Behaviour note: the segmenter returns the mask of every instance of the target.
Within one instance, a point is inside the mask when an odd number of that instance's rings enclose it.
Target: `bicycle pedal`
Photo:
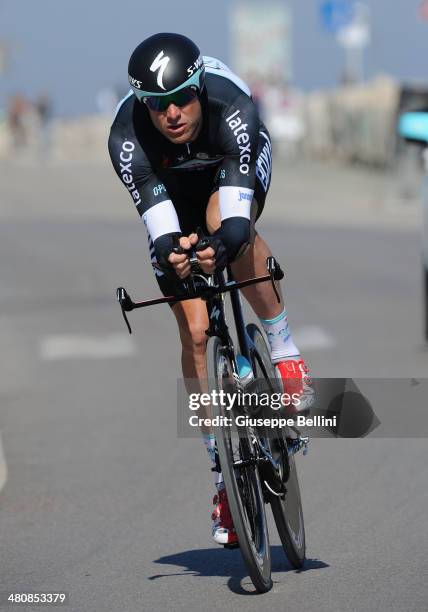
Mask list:
[[[306,437],[302,436],[300,438],[300,442],[302,443],[303,447],[303,455],[307,455],[309,450],[309,444],[310,440],[309,437],[305,436]]]

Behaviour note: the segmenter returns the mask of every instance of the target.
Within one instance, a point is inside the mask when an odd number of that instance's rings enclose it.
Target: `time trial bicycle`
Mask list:
[[[272,588],[271,569],[271,556],[265,505],[270,504],[284,552],[293,567],[302,568],[305,558],[305,533],[301,499],[295,460],[295,454],[302,449],[306,452],[309,439],[292,426],[252,426],[255,415],[266,414],[266,408],[248,406],[245,401],[235,403],[232,408],[224,401],[211,406],[212,417],[227,417],[232,425],[215,427],[219,459],[231,513],[241,552],[250,577],[258,592],[267,592]],[[201,273],[195,251],[207,247],[201,237],[197,246],[189,252],[191,274],[182,284],[183,292],[176,295],[135,303],[123,287],[117,288],[117,296],[128,330],[132,333],[127,313],[139,308],[200,298],[206,302],[209,322],[207,348],[207,364],[210,389],[218,393],[223,390],[225,397],[232,391],[243,396],[250,390],[251,394],[282,393],[282,382],[277,378],[263,334],[255,324],[245,325],[239,289],[258,283],[271,282],[279,303],[280,299],[275,283],[285,276],[274,257],[267,258],[267,275],[236,282],[229,265],[226,269],[226,278],[222,271],[209,276]],[[228,292],[230,297],[239,350],[235,348],[226,320],[225,311],[225,296]],[[178,245],[174,252],[182,252]],[[251,424],[237,425],[243,421]]]

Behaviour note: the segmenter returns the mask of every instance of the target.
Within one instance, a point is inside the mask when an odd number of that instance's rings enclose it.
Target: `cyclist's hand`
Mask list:
[[[212,236],[203,238],[203,243],[208,245],[204,248],[202,245],[198,246],[196,252],[201,269],[207,274],[213,274],[216,269],[223,269],[227,263],[227,256],[225,247],[221,240]]]
[[[210,246],[203,250],[197,251],[197,256],[199,265],[202,271],[206,274],[214,274],[216,267],[215,250]]]
[[[183,280],[190,274],[191,268],[189,261],[188,254],[186,253],[181,254],[171,253],[168,258],[169,263],[171,264],[175,272],[180,279]],[[198,241],[198,238],[196,234],[192,234],[188,237],[182,237],[179,239],[180,247],[185,251],[189,251],[192,246],[195,246]]]

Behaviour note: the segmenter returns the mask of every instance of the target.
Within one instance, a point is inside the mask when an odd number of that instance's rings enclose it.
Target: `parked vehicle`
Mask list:
[[[422,147],[422,154],[425,174],[424,175],[421,193],[421,197],[423,220],[422,226],[423,230],[422,235],[422,262],[423,284],[423,294],[424,304],[423,308],[425,340],[428,342],[428,112],[409,112],[401,115],[399,119],[398,130],[399,135],[404,138],[407,142],[416,144]]]

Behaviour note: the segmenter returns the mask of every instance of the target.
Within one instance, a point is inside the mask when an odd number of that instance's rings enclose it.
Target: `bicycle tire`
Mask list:
[[[269,499],[274,519],[283,549],[289,561],[294,568],[300,568],[304,565],[306,548],[306,541],[302,505],[296,465],[294,455],[287,455],[288,466],[284,466],[283,470],[288,476],[286,483],[286,493],[282,498],[269,493]],[[259,328],[254,324],[249,324],[246,328],[253,344],[254,357],[259,360],[264,376],[269,379],[275,384],[276,374],[275,369],[270,359],[270,353],[263,335]],[[288,427],[279,433],[286,439],[288,435]],[[257,374],[257,364],[252,363],[256,374]]]
[[[269,591],[272,587],[271,572],[271,558],[265,505],[262,488],[257,467],[251,466],[240,469],[239,478],[233,465],[235,459],[232,448],[231,427],[216,427],[215,431],[220,463],[232,518],[237,535],[242,556],[250,577],[257,591],[263,593]],[[220,338],[214,336],[209,338],[207,345],[207,364],[210,388],[220,392],[224,387],[223,379],[225,373],[229,380],[233,381],[233,373],[230,359]],[[238,443],[242,459],[246,459],[245,454],[251,452],[251,443],[244,438]],[[212,416],[223,416],[225,407],[212,405]],[[232,410],[227,412],[227,416],[232,416]],[[246,502],[241,498],[246,494]],[[246,490],[242,492],[244,486]]]

